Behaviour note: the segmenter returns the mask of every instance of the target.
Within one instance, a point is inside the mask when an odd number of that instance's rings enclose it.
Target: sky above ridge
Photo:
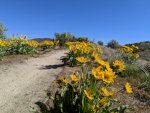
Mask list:
[[[146,41],[150,41],[150,0],[0,0],[0,22],[2,22],[8,30],[5,34],[9,37],[12,37],[12,34],[16,34],[18,33],[21,35],[27,35],[28,39],[37,38],[43,38],[47,37],[54,38],[54,33],[56,32],[61,33],[66,32],[70,32],[77,37],[88,37],[92,41],[102,41],[106,44],[112,39],[116,40],[121,44],[133,43],[137,42]]]

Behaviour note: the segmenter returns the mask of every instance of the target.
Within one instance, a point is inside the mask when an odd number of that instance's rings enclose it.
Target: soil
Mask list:
[[[1,62],[0,69],[0,101],[0,113],[30,113],[29,108],[30,110],[30,106],[34,107],[35,106],[34,102],[40,101],[44,102],[47,98],[45,92],[51,84],[53,80],[55,80],[57,75],[63,70],[63,66],[61,61],[60,58],[65,55],[64,54],[65,50],[57,50],[38,56],[37,58],[33,57],[26,56],[21,58],[21,56],[15,57],[13,62],[9,62],[13,59],[12,57],[10,61],[9,58],[14,56],[12,56],[8,57]]]

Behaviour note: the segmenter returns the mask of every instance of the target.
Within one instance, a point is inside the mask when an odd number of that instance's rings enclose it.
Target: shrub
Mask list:
[[[136,61],[138,57],[139,59],[139,55],[138,54],[134,54],[134,50],[135,51],[139,49],[138,46],[132,45],[132,47],[125,46],[121,46],[118,50],[120,50],[118,51],[122,53],[121,59],[122,58],[123,59],[125,63],[130,64],[134,64]]]
[[[60,34],[59,33],[55,33],[56,40],[59,40],[60,44],[60,46],[62,46],[66,43],[67,39],[66,35],[67,37],[66,33],[67,32]]]
[[[93,51],[96,51],[98,55],[102,53],[102,50],[98,47],[92,43],[86,42],[69,42],[65,44],[68,46],[69,46],[69,51],[65,57],[61,59],[64,63],[65,64],[70,64],[68,65],[73,66],[77,64],[76,58],[79,57],[83,56],[86,57],[90,57],[92,55]]]
[[[78,39],[74,36],[70,34],[72,33],[68,32],[69,33],[63,32],[65,33],[55,33],[56,40],[59,41],[60,45],[60,46],[64,46],[66,42],[72,41],[76,41]]]
[[[116,40],[111,40],[107,45],[107,46],[115,49],[119,48],[120,45],[119,44]]]
[[[142,72],[140,68],[140,67],[135,64],[128,64],[127,66],[126,64],[126,68],[122,73],[121,71],[120,76],[125,77],[131,77],[132,76],[134,78],[140,77],[139,76]]]
[[[98,41],[98,44],[103,46],[103,42],[102,41]]]
[[[146,79],[146,84],[144,86],[145,91],[149,92],[150,94],[150,74],[149,74]]]
[[[86,37],[79,37],[77,40],[77,41],[82,42],[88,42],[88,38]]]
[[[0,24],[0,39],[4,40],[5,38],[6,40],[6,36],[4,34],[5,31],[7,31],[6,27],[5,29],[4,26],[1,22]]]

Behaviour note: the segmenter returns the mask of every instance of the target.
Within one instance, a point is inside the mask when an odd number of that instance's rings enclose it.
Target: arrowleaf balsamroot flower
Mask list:
[[[100,59],[100,57],[98,53],[94,52],[92,53],[92,57],[96,58],[94,59],[97,60],[95,59]]]
[[[113,62],[114,67],[118,67],[118,70],[121,71],[125,70],[125,66],[123,61],[115,60],[117,61]]]
[[[101,65],[105,65],[106,64],[105,61],[102,60],[98,58],[96,58],[95,61],[99,63]]]
[[[136,54],[135,57],[138,58],[139,58],[139,54]]]
[[[125,86],[126,91],[129,93],[133,93],[132,89],[129,83],[127,82]]]
[[[104,73],[103,77],[102,75],[102,80],[107,83],[113,83],[114,82],[114,78],[116,78],[115,73],[113,71],[109,71],[105,70]]]
[[[114,98],[118,97],[117,96],[116,93],[112,92],[110,92],[104,87],[102,87],[102,90],[104,94],[104,96],[110,96]]]
[[[91,109],[94,113],[96,110],[95,109],[95,105],[93,105],[95,104],[91,105]]]
[[[107,101],[108,101],[105,97],[103,98],[98,100],[99,104],[100,105],[97,105],[98,108],[103,107],[105,107],[107,105]]]
[[[109,71],[105,69],[103,72],[103,68],[104,67],[100,66],[96,68],[94,68],[93,67],[92,72],[95,78],[101,80],[102,80],[107,83],[113,83],[114,82],[114,78],[116,78],[115,73],[113,71],[109,70]]]
[[[69,48],[70,51],[73,51],[75,47],[74,45],[70,45]]]
[[[91,95],[92,91],[88,88],[84,90],[84,92],[86,95],[88,99],[93,100],[94,98],[92,94]]]
[[[108,90],[104,87],[102,87],[102,90],[104,94],[104,96],[109,96],[110,95],[109,91],[106,91]]]
[[[100,80],[101,78],[102,80],[103,73],[104,72],[100,71],[102,67],[100,66],[96,68],[94,68],[93,67],[92,72],[95,78]]]
[[[90,60],[90,59],[82,57],[77,57],[77,61],[81,63],[89,62]]]
[[[63,82],[67,84],[69,83],[65,78],[61,80],[63,81]]]
[[[72,81],[76,82],[80,80],[80,79],[75,76],[77,75],[70,75],[70,76],[72,80]]]

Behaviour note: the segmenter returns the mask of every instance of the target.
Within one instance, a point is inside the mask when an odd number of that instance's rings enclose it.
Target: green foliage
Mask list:
[[[52,48],[52,46],[50,45],[41,45],[40,48],[42,48],[44,50],[51,50]]]
[[[144,87],[146,91],[150,93],[150,73],[147,77],[145,86]]]
[[[98,41],[98,44],[103,46],[103,42],[102,41]]]
[[[77,41],[82,42],[88,42],[88,38],[86,37],[79,37],[77,40]]]
[[[53,98],[53,105],[50,109],[50,112],[53,113],[79,113],[81,106],[77,106],[79,105],[81,104],[75,105],[77,104],[76,102],[80,101],[80,102],[82,101],[78,99],[80,98],[75,96],[77,95],[78,97],[77,93],[79,92],[74,91],[72,86],[68,84],[67,85],[63,87],[61,92],[59,93],[58,91],[56,92],[54,97]]]
[[[17,44],[19,45],[14,46],[16,45],[12,45],[8,47],[6,47],[6,51],[5,55],[16,54],[32,54],[37,53],[37,50],[35,48],[25,44],[21,45],[23,44]]]
[[[134,56],[132,56],[126,53],[123,53],[121,57],[122,60],[127,64],[134,64],[137,60],[138,59]]]
[[[131,77],[129,76],[135,77],[133,78],[139,77],[140,73],[142,73],[141,69],[140,68],[140,67],[135,64],[129,64],[127,65],[126,66],[126,70],[124,70],[121,74],[120,72],[120,76],[125,77]]]
[[[0,60],[2,60],[4,55],[5,55],[6,52],[5,48],[0,46]]]
[[[6,27],[5,29],[4,26],[1,22],[0,25],[0,39],[3,39],[1,40],[6,39],[6,36],[4,34],[5,31],[7,31]]]
[[[64,46],[66,42],[72,41],[76,41],[78,39],[74,36],[70,34],[72,33],[68,32],[69,33],[63,32],[65,33],[55,33],[56,40],[59,40],[60,44],[60,46]]]
[[[77,40],[78,39],[74,36],[73,35],[70,41],[72,42],[76,42]]]
[[[80,55],[76,56],[78,55],[73,54],[73,51],[69,51],[71,52],[67,53],[67,55],[61,59],[64,64],[69,64],[67,65],[73,66],[77,64],[76,58]]]
[[[59,40],[60,44],[60,46],[63,46],[67,40],[66,37],[66,33],[58,34],[60,33],[55,33],[56,40]]]
[[[88,42],[88,38],[86,37],[81,37],[77,38],[74,36],[69,32],[68,33],[64,32],[65,33],[55,33],[56,40],[59,40],[60,44],[60,46],[64,46],[66,44],[64,43],[71,42],[77,42],[75,41],[84,42]]]
[[[120,46],[118,42],[116,40],[112,40],[106,45],[109,47],[116,49]]]

